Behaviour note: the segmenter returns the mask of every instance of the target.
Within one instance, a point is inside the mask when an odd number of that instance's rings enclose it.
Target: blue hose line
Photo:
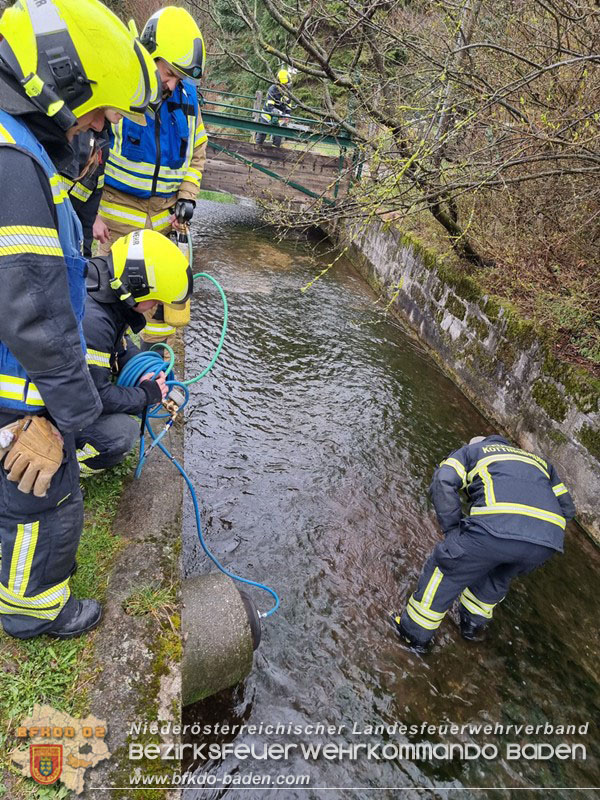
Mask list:
[[[224,307],[224,319],[220,340],[215,355],[206,369],[196,378],[183,382],[168,378],[173,373],[174,357],[173,350],[166,344],[154,345],[150,351],[141,352],[128,361],[118,376],[117,385],[128,387],[137,386],[141,377],[149,373],[155,378],[162,372],[166,374],[168,387],[178,386],[183,392],[186,399],[179,409],[185,408],[189,400],[189,385],[198,381],[211,370],[221,351],[227,327],[228,309],[224,292],[218,283],[210,276],[204,273],[198,273],[194,277],[207,277],[216,285],[222,296]],[[244,578],[226,569],[210,551],[205,541],[202,529],[199,505],[194,486],[184,469],[164,445],[161,441],[170,428],[170,423],[166,424],[161,434],[155,435],[149,420],[169,417],[169,413],[163,413],[162,404],[157,404],[147,409],[146,428],[152,440],[150,448],[146,449],[144,436],[140,436],[140,454],[135,473],[136,478],[140,477],[146,458],[155,445],[167,456],[184,478],[192,499],[199,541],[204,552],[221,572],[234,580],[260,589],[270,594],[274,600],[274,605],[266,612],[258,612],[262,618],[270,617],[279,608],[280,600],[275,590],[264,584]],[[169,354],[169,362],[165,361],[160,353],[155,350],[156,346],[165,349]]]
[[[218,569],[227,576],[234,580],[260,589],[270,594],[274,600],[274,605],[266,612],[259,612],[259,616],[265,618],[270,616],[278,610],[280,604],[280,600],[276,591],[267,585],[240,576],[226,569],[211,552],[206,544],[202,530],[199,505],[196,493],[193,485],[185,470],[181,465],[162,443],[157,440],[148,422],[147,424],[148,430],[159,448],[171,461],[183,477],[190,492],[193,504],[198,535],[200,543],[205,553]]]

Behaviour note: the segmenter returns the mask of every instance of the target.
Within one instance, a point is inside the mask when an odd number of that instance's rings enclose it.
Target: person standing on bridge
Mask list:
[[[538,456],[510,445],[506,439],[498,435],[473,437],[470,442],[449,455],[435,471],[430,490],[437,516],[446,539],[437,544],[422,571],[416,590],[411,596],[403,613],[391,617],[397,632],[405,643],[420,652],[425,650],[455,599],[460,596],[460,629],[464,639],[480,641],[495,607],[505,596],[514,577],[529,573],[549,559],[556,552],[562,552],[566,522],[574,517],[575,509],[570,495],[551,464]],[[471,508],[468,517],[462,514],[460,491],[464,491]]]
[[[207,136],[200,112],[196,86],[203,75],[205,64],[205,47],[202,35],[193,17],[183,8],[168,6],[152,15],[142,31],[141,40],[155,60],[162,83],[162,97],[146,114],[146,126],[125,120],[112,127],[110,150],[105,173],[105,185],[95,232],[100,242],[99,255],[106,257],[114,240],[135,230],[150,229],[169,235],[172,228],[179,229],[192,219],[206,158]],[[157,343],[173,340],[175,328],[164,321],[163,305],[156,309],[141,335],[143,350]]]
[[[281,68],[277,74],[277,83],[273,84],[269,87],[264,105],[261,113],[258,119],[262,122],[273,125],[281,125],[285,124],[285,118],[290,115],[292,108],[291,98],[288,91],[291,86],[293,76],[297,71],[293,68]],[[256,143],[260,145],[264,144],[267,134],[261,133],[256,133]],[[281,147],[282,137],[273,135],[272,139],[274,147]]]

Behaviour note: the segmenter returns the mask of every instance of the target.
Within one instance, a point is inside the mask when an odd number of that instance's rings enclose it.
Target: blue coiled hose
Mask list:
[[[145,427],[152,440],[150,447],[146,452],[144,435],[140,437],[140,454],[134,477],[139,478],[148,454],[153,447],[158,447],[171,461],[183,477],[190,492],[193,504],[198,536],[202,549],[219,570],[234,580],[260,589],[273,596],[274,604],[267,612],[259,612],[260,617],[267,617],[275,613],[281,603],[275,590],[259,582],[244,578],[226,569],[210,551],[205,541],[202,529],[199,503],[193,484],[183,467],[168,450],[161,441],[170,428],[173,421],[160,403],[147,409]],[[189,398],[188,386],[197,382],[208,374],[216,362],[222,348],[227,328],[228,308],[225,293],[217,281],[206,273],[196,273],[193,278],[201,277],[209,279],[219,290],[223,302],[224,316],[220,339],[215,353],[208,366],[197,376],[182,383],[169,376],[173,374],[174,358],[173,350],[166,344],[153,346],[164,348],[169,354],[169,361],[165,361],[160,353],[154,349],[140,353],[129,360],[119,374],[117,385],[128,387],[138,386],[141,377],[149,373],[155,378],[164,371],[169,392],[174,387],[181,389],[185,398],[180,410],[187,405]],[[151,427],[150,419],[169,419],[161,433],[156,435]]]

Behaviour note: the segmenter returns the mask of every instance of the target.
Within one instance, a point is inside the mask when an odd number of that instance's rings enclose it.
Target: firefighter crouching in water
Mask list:
[[[101,618],[101,607],[94,599],[77,600],[70,593],[69,582],[83,525],[83,507],[74,439],[75,432],[91,424],[101,411],[101,402],[86,365],[81,327],[85,295],[85,262],[81,254],[81,228],[58,174],[74,157],[69,143],[76,135],[91,128],[101,130],[108,114],[116,121],[122,113],[142,120],[145,108],[159,89],[153,61],[130,30],[98,0],[22,0],[0,16],[0,223],[0,531],[2,557],[0,577],[0,618],[6,634],[23,639],[46,633],[58,638],[70,638],[93,628]]]
[[[115,242],[107,258],[97,257],[89,261],[87,284],[88,289],[83,326],[87,349],[86,357],[92,377],[102,401],[102,415],[76,435],[77,456],[82,476],[90,475],[121,462],[139,438],[141,422],[128,415],[141,414],[148,407],[164,401],[168,391],[163,372],[156,379],[150,374],[143,376],[136,387],[117,386],[112,380],[131,358],[140,351],[125,334],[128,328],[137,334],[147,323],[142,313],[164,302],[167,319],[171,305],[181,308],[190,297],[193,287],[192,272],[187,260],[176,244],[157,232],[144,230],[131,233]]]
[[[556,552],[562,552],[566,522],[574,517],[575,511],[571,497],[552,465],[538,456],[510,445],[506,439],[498,435],[475,437],[467,444],[450,454],[435,471],[431,487],[432,499],[445,540],[437,544],[423,569],[416,588],[403,613],[392,618],[401,639],[418,651],[424,651],[454,600],[460,596],[460,631],[465,640],[480,640],[497,604],[504,598],[514,577],[529,573],[549,559]],[[471,505],[469,516],[463,517],[459,494],[463,489]]]
[[[290,115],[292,108],[291,100],[288,90],[291,85],[293,75],[298,71],[293,68],[279,70],[277,76],[277,83],[271,85],[268,90],[261,114],[259,116],[259,121],[273,125],[280,125],[285,124],[285,117]],[[264,144],[267,134],[263,133],[256,133],[256,143],[261,145]],[[280,147],[282,143],[282,137],[273,135],[272,139],[274,147]]]
[[[147,112],[145,128],[125,120],[112,128],[110,151],[105,174],[105,187],[100,207],[100,222],[105,224],[104,231],[96,232],[100,237],[99,255],[106,255],[115,239],[132,231],[147,228],[168,235],[173,227],[177,229],[191,220],[206,158],[207,137],[200,113],[196,89],[204,70],[205,48],[200,30],[191,15],[182,8],[166,7],[153,15],[144,26],[141,39],[155,60],[162,83],[162,98]],[[173,342],[175,327],[164,322],[160,306],[141,334],[143,350],[158,342]]]

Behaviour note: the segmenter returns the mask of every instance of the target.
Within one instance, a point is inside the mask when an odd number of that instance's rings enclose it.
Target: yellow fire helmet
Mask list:
[[[154,59],[160,58],[167,62],[177,73],[195,83],[199,83],[204,71],[206,55],[204,42],[200,29],[192,16],[184,8],[169,6],[158,11],[149,18],[142,32],[141,40]]]
[[[285,85],[291,84],[293,76],[297,73],[297,69],[290,67],[280,69],[277,74],[277,79],[280,84]]]
[[[112,289],[119,295],[119,299],[131,307],[140,301],[153,300],[181,309],[193,292],[193,280],[191,268],[186,257],[172,240],[156,231],[144,229],[135,231],[114,241],[109,255],[108,263],[112,278],[110,284]]]
[[[113,109],[140,124],[145,125],[144,114],[149,104],[157,99],[160,84],[154,62],[137,38],[134,24],[128,28],[98,0],[20,0],[0,16],[0,62],[19,82],[35,106],[67,131],[86,113],[103,107]]]

